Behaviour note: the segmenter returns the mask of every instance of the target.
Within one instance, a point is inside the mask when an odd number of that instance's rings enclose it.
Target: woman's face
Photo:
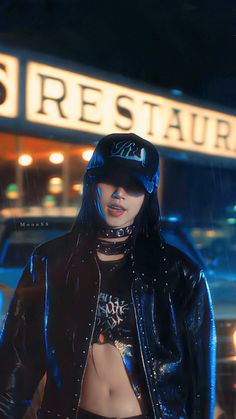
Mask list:
[[[121,181],[102,180],[102,181],[96,184],[97,188],[97,201],[99,214],[109,226],[116,227],[124,227],[132,224],[144,201],[145,195],[145,190],[142,185],[127,178],[127,182]]]

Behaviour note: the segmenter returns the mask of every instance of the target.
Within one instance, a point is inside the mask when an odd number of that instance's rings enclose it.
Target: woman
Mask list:
[[[38,418],[78,418],[85,419],[124,418],[140,419],[183,418],[206,419],[213,418],[215,387],[215,333],[213,313],[209,291],[203,271],[181,251],[165,243],[160,231],[159,210],[157,195],[159,175],[159,155],[152,144],[134,134],[112,134],[103,138],[98,144],[85,174],[82,207],[70,233],[36,248],[20,280],[2,332],[0,352],[0,418],[22,418],[40,380],[46,372],[47,378],[42,405],[38,412]]]

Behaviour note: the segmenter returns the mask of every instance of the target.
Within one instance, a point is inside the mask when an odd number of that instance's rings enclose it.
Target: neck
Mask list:
[[[97,256],[100,260],[105,261],[114,261],[122,259],[125,257],[124,253],[119,254],[115,255],[107,255],[103,253],[97,251]]]
[[[97,236],[96,238],[100,240],[103,240],[109,242],[120,242],[128,240],[129,236],[118,238],[119,237],[109,238],[107,237],[103,235],[104,236]]]

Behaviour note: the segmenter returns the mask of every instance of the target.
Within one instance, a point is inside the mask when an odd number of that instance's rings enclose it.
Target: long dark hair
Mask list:
[[[72,227],[73,232],[81,237],[87,237],[92,240],[95,239],[97,230],[104,227],[107,227],[107,225],[100,215],[96,205],[97,200],[96,197],[96,181],[86,174],[84,176],[82,202],[82,204],[78,214]],[[146,192],[144,201],[139,212],[135,218],[134,222],[136,229],[135,227],[134,242],[139,234],[145,235],[146,238],[151,237],[155,238],[159,241],[163,240],[161,233],[160,216],[160,212],[158,198],[156,189],[151,193]]]

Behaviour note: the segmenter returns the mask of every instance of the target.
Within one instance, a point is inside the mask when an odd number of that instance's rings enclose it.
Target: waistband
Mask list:
[[[37,410],[37,418],[40,419],[55,419],[55,417],[60,417],[60,419],[74,419],[75,414],[71,415],[64,415],[60,413],[56,413],[52,411],[41,408]],[[78,419],[118,419],[114,417],[108,417],[96,414],[81,407],[79,407],[78,410]],[[153,418],[148,415],[142,414],[141,415],[131,416],[123,418],[121,419],[151,419]]]
[[[81,419],[118,419],[115,417],[110,418],[105,416],[99,415],[82,408],[83,407],[79,407],[78,412],[78,418]],[[121,419],[146,419],[146,416],[142,414],[139,415],[131,416],[123,418]]]

